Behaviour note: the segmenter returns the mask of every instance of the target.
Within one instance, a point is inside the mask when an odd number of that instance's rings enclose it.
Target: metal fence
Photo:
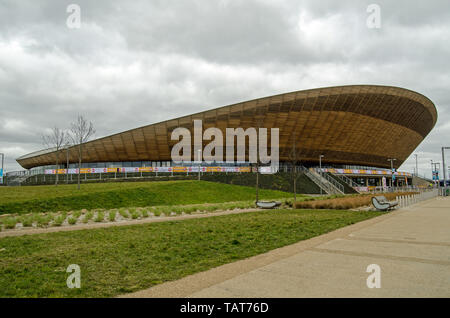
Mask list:
[[[411,195],[397,196],[396,198],[398,202],[398,207],[401,208],[406,207],[419,202],[431,199],[437,197],[440,193],[439,189],[430,189],[432,190],[428,190]]]

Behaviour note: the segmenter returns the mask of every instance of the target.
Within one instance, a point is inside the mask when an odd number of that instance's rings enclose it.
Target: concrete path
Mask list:
[[[124,297],[313,297],[450,297],[450,198],[435,198],[412,206],[323,235],[244,260],[222,266],[175,281],[156,286],[150,289],[127,295]],[[366,282],[369,275],[366,271],[369,264],[378,264],[381,269],[381,288],[368,288]]]

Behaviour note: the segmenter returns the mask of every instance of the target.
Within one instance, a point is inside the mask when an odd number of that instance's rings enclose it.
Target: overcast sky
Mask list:
[[[40,135],[55,125],[65,129],[79,112],[93,121],[97,131],[96,138],[171,118],[251,99],[291,91],[338,85],[361,84],[394,85],[414,90],[430,98],[437,106],[439,118],[434,129],[416,150],[419,160],[419,173],[430,175],[430,160],[441,161],[440,146],[450,146],[450,0],[412,1],[317,0],[307,1],[232,0],[66,1],[61,0],[47,1],[0,0],[0,152],[6,153],[6,171],[20,170],[15,158],[43,147]],[[68,28],[67,23],[67,5],[77,3],[81,9],[81,28]],[[368,4],[377,3],[381,10],[381,28],[367,28]],[[412,154],[400,169],[412,172],[415,162]],[[450,150],[446,160],[450,165]]]

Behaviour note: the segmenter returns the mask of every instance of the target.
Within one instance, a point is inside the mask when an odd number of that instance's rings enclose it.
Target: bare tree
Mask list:
[[[58,180],[59,176],[58,172],[59,168],[59,162],[60,150],[65,147],[67,143],[67,139],[68,135],[66,131],[62,130],[57,127],[54,127],[50,133],[42,136],[43,142],[48,148],[52,148],[54,150],[55,156],[56,173],[55,184],[56,185],[58,184]]]
[[[294,133],[293,138],[291,150],[289,154],[289,158],[291,163],[291,167],[292,169],[291,173],[293,180],[294,201],[293,205],[295,206],[296,198],[296,190],[297,192],[296,186],[298,177],[299,177],[297,169],[298,158],[298,154],[296,148],[296,136]]]
[[[85,143],[95,134],[95,130],[92,122],[88,122],[82,115],[78,115],[77,120],[71,124],[71,129],[70,127],[71,134],[72,144],[78,146],[78,173],[77,188],[80,189],[80,174],[82,159],[82,148],[84,143]]]
[[[259,145],[257,149],[258,149],[256,159],[256,186],[255,184],[256,192],[256,203],[260,202],[259,201]],[[262,126],[264,122],[264,116],[260,114],[256,115],[255,116],[256,127],[259,135],[259,131]]]

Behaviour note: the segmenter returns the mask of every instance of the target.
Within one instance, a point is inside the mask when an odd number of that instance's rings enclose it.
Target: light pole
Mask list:
[[[415,158],[416,165],[415,174],[417,178],[418,176],[418,155],[416,154],[414,154]]]
[[[432,169],[435,173],[436,171],[436,176],[435,185],[437,182],[437,186],[440,187],[439,173],[440,167],[440,162],[433,162],[432,164],[433,168]],[[436,168],[437,167],[439,168]]]
[[[444,189],[446,189],[447,185],[446,180],[447,176],[446,173],[447,168],[445,162],[445,149],[450,150],[450,147],[442,147],[442,154],[443,170],[444,187]],[[445,191],[447,190],[443,190]]]
[[[322,176],[322,166],[321,162],[323,157],[325,156],[321,154],[320,156],[319,154],[319,171],[321,178]],[[322,196],[322,189],[320,186],[320,193]]]
[[[198,159],[199,163],[198,172],[198,179],[200,182],[201,174],[200,176],[201,164],[201,149],[198,149]]]
[[[434,174],[433,165],[433,161],[431,158],[430,162],[431,160],[431,170],[432,174],[431,175],[431,179],[433,182],[434,184]]]
[[[1,171],[0,178],[1,176],[1,180],[0,184],[3,184],[4,182],[4,174],[5,176],[4,167],[4,153],[0,153],[0,154],[2,157]]]
[[[396,160],[395,158],[391,158],[386,160],[390,161],[391,165],[391,187],[395,186],[394,185],[394,181],[393,183],[395,176],[394,178],[394,173],[393,169],[394,171],[393,165],[393,161],[397,161]]]
[[[66,184],[70,183],[68,182],[69,168],[69,145],[67,145],[66,152]]]

